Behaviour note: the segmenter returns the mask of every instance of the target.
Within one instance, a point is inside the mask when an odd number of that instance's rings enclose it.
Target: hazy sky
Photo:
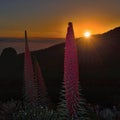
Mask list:
[[[98,33],[102,33],[106,31],[115,27],[120,26],[120,0],[0,0],[0,36],[3,37],[3,36],[8,37],[22,37],[24,34],[24,30],[27,29],[29,37],[65,37],[66,33],[67,23],[70,21],[74,22],[73,23],[74,28],[75,32],[75,36],[78,37],[82,36],[83,32],[87,30],[89,30],[94,34]]]

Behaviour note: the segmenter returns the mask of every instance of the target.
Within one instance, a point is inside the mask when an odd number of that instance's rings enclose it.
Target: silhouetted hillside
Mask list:
[[[23,74],[22,76],[23,72],[23,68],[21,72],[21,68],[19,68],[23,65],[21,65],[21,61],[19,60],[19,56],[17,54],[16,50],[12,48],[5,48],[2,53],[0,59],[0,99],[3,100],[7,100],[11,98],[19,99],[21,97],[22,93],[22,87],[21,87],[23,84],[23,80],[22,82],[23,76],[22,78]]]
[[[117,27],[107,32],[102,35],[103,36],[115,37],[117,37],[115,38],[120,37],[120,27]]]
[[[8,47],[10,48],[6,48],[2,51],[1,56],[2,57],[12,57],[10,56],[14,57],[12,56],[17,56],[17,52],[16,51],[14,48]]]
[[[107,104],[114,103],[119,103],[120,99],[120,75],[119,71],[120,67],[120,52],[119,54],[120,48],[119,46],[120,42],[120,27],[100,35],[95,35],[88,39],[82,38],[76,40],[78,49],[79,66],[80,70],[80,83],[83,90],[82,91],[83,95],[88,101],[100,103],[109,103]],[[44,79],[48,89],[48,92],[53,102],[58,102],[58,99],[61,86],[63,79],[63,68],[64,68],[63,64],[64,60],[64,44],[60,44],[46,49],[32,52],[32,55],[35,55],[37,58],[41,67]],[[12,77],[8,76],[10,77],[0,75],[0,80],[3,81],[12,81],[14,77],[15,80],[21,82],[19,83],[23,83],[23,75],[24,77],[23,71],[24,59],[23,54],[21,54],[17,56],[17,63],[15,63],[19,66],[17,67],[16,68],[14,62],[12,64],[9,71],[14,72],[12,73],[17,72]],[[9,59],[4,61],[0,56],[0,60],[3,62],[0,61],[0,64],[2,64],[2,67],[0,67],[0,72],[4,67],[4,70],[6,70],[8,66]],[[6,74],[10,74],[8,72],[4,71]],[[13,61],[16,59],[12,58]],[[15,77],[16,75],[18,78]],[[4,86],[6,85],[5,83]]]

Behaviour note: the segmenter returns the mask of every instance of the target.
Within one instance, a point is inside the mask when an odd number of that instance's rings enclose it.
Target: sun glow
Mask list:
[[[92,34],[88,31],[87,31],[85,32],[84,33],[84,37],[89,38],[91,35]]]

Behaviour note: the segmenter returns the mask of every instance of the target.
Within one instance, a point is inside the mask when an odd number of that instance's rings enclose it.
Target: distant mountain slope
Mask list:
[[[100,35],[95,35],[93,36],[89,39],[81,38],[76,40],[78,49],[79,66],[80,70],[80,83],[82,87],[82,92],[86,99],[89,101],[93,102],[109,104],[114,103],[119,103],[120,99],[120,52],[119,54],[120,48],[120,27],[117,28]],[[63,72],[64,52],[64,43],[42,50],[34,51],[31,54],[36,56],[39,62],[48,90],[48,92],[53,102],[58,102],[58,99],[61,86],[63,79]],[[15,70],[16,70],[16,74],[18,74],[18,79],[14,79],[23,81],[23,65],[24,63],[23,58],[23,54],[19,54],[18,57],[18,67],[14,70],[15,67],[13,63],[13,69],[12,67],[11,70],[14,74]],[[7,69],[7,66],[3,59],[2,61],[2,66],[4,66],[4,68],[0,68],[1,70],[3,69]],[[7,76],[3,79],[0,74],[0,80],[10,79],[12,80],[13,79]],[[4,59],[6,58],[1,58]]]
[[[118,27],[117,27],[111,30],[104,33],[103,34],[104,37],[105,35],[108,36],[113,36],[120,37],[120,26]]]

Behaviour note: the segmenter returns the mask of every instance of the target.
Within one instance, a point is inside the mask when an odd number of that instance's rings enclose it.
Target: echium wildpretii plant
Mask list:
[[[42,107],[49,106],[50,101],[48,97],[47,89],[44,81],[40,67],[36,57],[34,55],[33,59],[34,57],[33,62],[34,74],[35,84],[37,89],[38,99],[37,100],[38,104],[44,106]]]
[[[34,83],[34,74],[32,62],[31,55],[29,49],[27,38],[27,31],[25,31],[25,47],[24,62],[24,76],[25,88],[24,86],[25,90],[24,89],[25,93],[25,99],[32,104],[36,103],[37,97],[38,97],[37,94],[37,90]]]
[[[80,97],[79,94],[79,77],[78,64],[77,53],[75,41],[73,28],[72,23],[69,23],[68,26],[66,38],[65,48],[64,65],[64,80],[65,94],[66,104],[69,114],[69,116],[74,117],[76,116],[76,113]]]
[[[57,111],[59,111],[59,118],[65,120],[63,119],[70,120],[88,120],[89,118],[86,111],[85,106],[81,101],[82,99],[80,95],[79,88],[79,72],[77,52],[75,40],[73,28],[71,21],[68,25],[67,33],[66,38],[65,48],[64,65],[64,87],[63,91],[62,96],[63,97],[60,104],[60,110]],[[61,115],[61,112],[63,109],[64,111],[63,115]],[[66,114],[65,112],[66,110]]]
[[[25,61],[24,66],[25,84],[25,99],[21,105],[21,106],[17,111],[13,113],[13,120],[56,120],[57,118],[57,112],[56,112],[53,110],[49,110],[47,104],[48,106],[48,100],[46,96],[47,92],[46,93],[46,88],[43,80],[42,75],[40,68],[40,67],[36,58],[35,57],[32,63],[32,61],[28,45],[27,37],[27,33],[25,30]]]
[[[25,55],[24,66],[25,86],[25,98],[27,98],[27,102],[30,102],[31,104],[35,104],[39,105],[38,104],[43,106],[47,106],[49,104],[49,100],[48,100],[46,87],[43,79],[41,70],[38,62],[36,57],[34,55],[34,59],[32,60],[29,49],[28,44],[27,37],[27,33],[25,30]]]

